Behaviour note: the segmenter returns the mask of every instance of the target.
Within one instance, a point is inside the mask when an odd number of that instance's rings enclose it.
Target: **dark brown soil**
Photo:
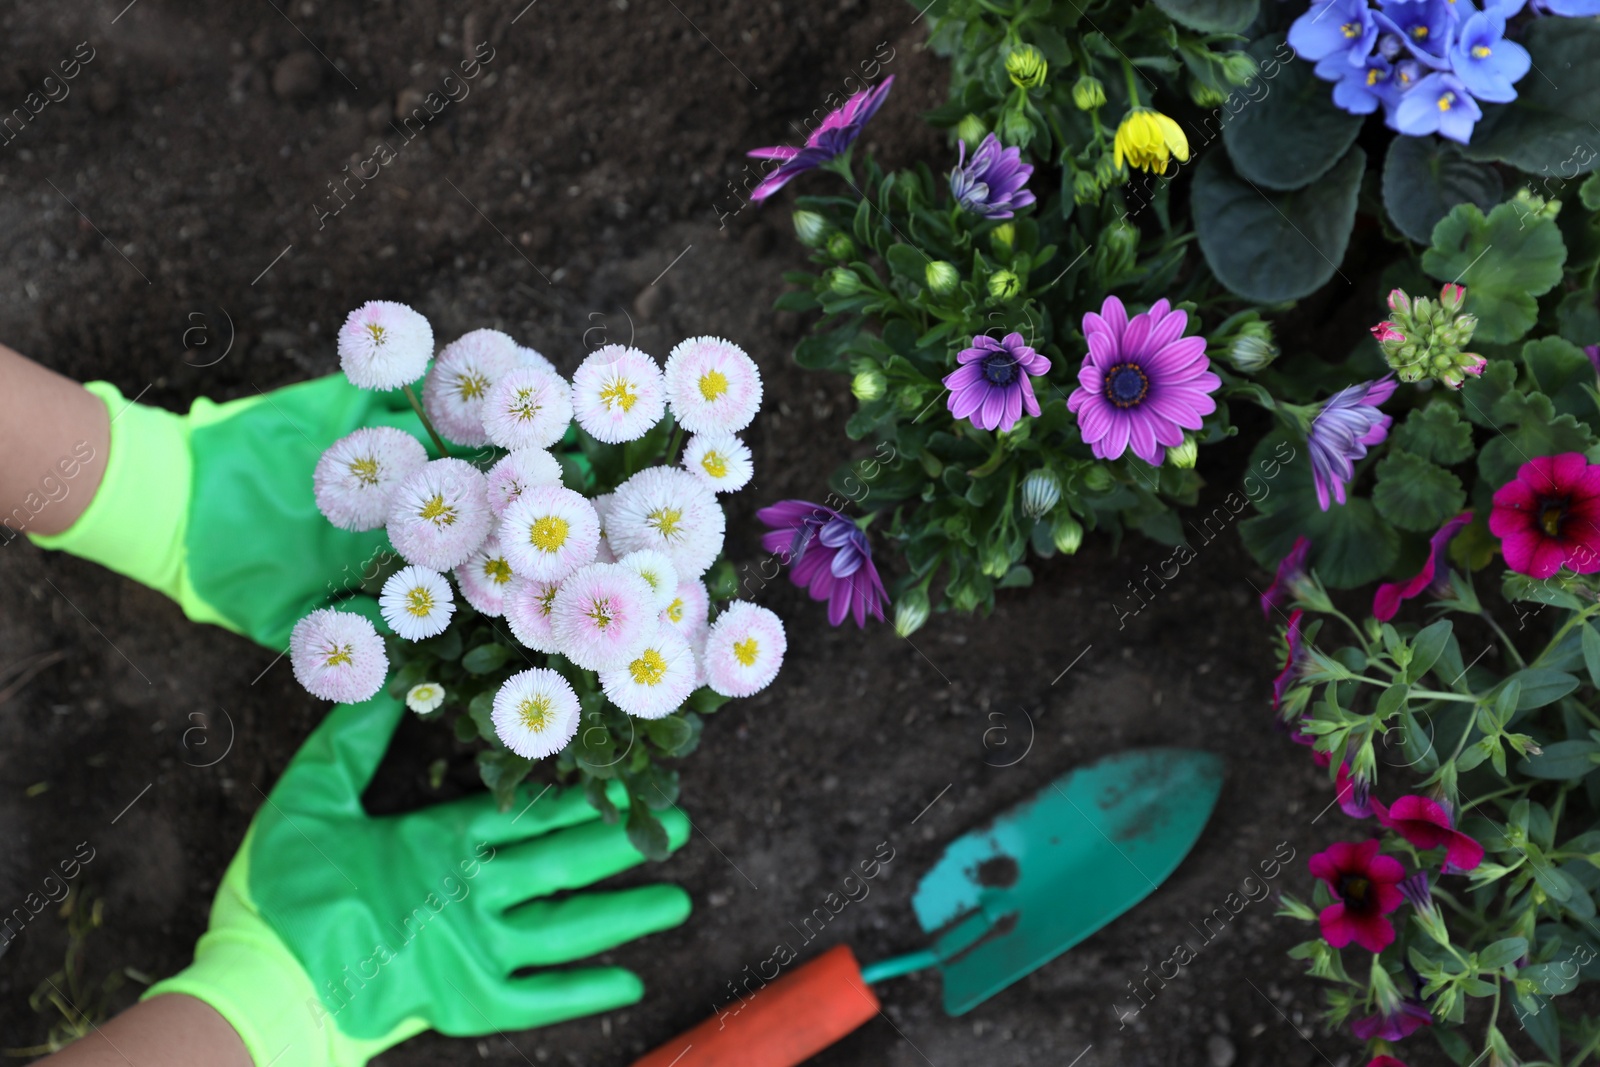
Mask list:
[[[0,153],[0,339],[71,376],[109,379],[146,402],[182,407],[198,395],[230,399],[333,370],[332,332],[350,306],[379,295],[414,303],[446,338],[476,325],[503,327],[571,369],[589,347],[627,339],[660,356],[681,336],[716,332],[741,342],[762,364],[771,399],[754,433],[759,479],[729,514],[734,561],[758,557],[753,508],[771,499],[825,495],[825,473],[849,454],[844,384],[796,370],[786,355],[804,323],[767,311],[798,256],[784,203],[734,210],[743,149],[791,139],[793,125],[876,57],[899,83],[865,140],[890,165],[944,154],[918,114],[944,98],[944,67],[920,49],[916,9],[890,0],[725,5],[699,0],[503,3],[219,3],[111,2],[7,6],[0,18],[0,110],[17,106],[83,40],[95,51],[62,101],[49,104]],[[781,942],[802,955],[845,941],[866,961],[917,946],[909,895],[945,840],[994,815],[1072,766],[1134,745],[1183,744],[1224,754],[1231,774],[1213,823],[1177,874],[1125,918],[962,1018],[944,1016],[934,975],[884,984],[885,1014],[815,1061],[828,1064],[1347,1065],[1357,1043],[1310,1026],[1319,992],[1282,953],[1305,932],[1260,902],[1198,931],[1262,863],[1294,853],[1272,885],[1308,893],[1304,857],[1350,828],[1318,816],[1331,792],[1304,754],[1267,729],[1272,647],[1251,587],[1264,582],[1227,530],[1134,616],[1128,587],[1170,554],[1140,540],[1043,567],[1036,588],[1007,594],[991,619],[939,617],[908,642],[888,628],[829,630],[819,609],[782,581],[758,595],[787,619],[792,649],[778,684],[710,720],[701,751],[684,765],[684,801],[697,830],[688,848],[652,872],[688,888],[696,909],[687,926],[611,954],[643,975],[650,992],[641,1006],[603,1018],[466,1042],[425,1035],[380,1058],[386,1066],[448,1062],[620,1064],[708,1015]],[[52,649],[66,653],[0,707],[0,907],[14,908],[84,841],[95,851],[77,880],[104,893],[106,926],[87,943],[87,972],[167,975],[185,964],[221,872],[276,774],[323,711],[266,652],[220,631],[191,625],[160,595],[18,539],[0,550],[0,670]],[[42,1041],[50,1020],[28,1008],[28,992],[61,963],[66,927],[51,911],[30,923],[0,965],[0,1033],[8,1047]],[[429,93],[482,40],[494,51],[472,90],[408,144],[388,126],[397,97]],[[797,930],[852,869],[892,848],[895,860],[809,945]],[[336,216],[330,188],[384,139],[401,150]],[[1170,983],[1150,977],[1183,938],[1202,948]],[[1131,1018],[1130,983],[1145,983],[1147,1007]]]

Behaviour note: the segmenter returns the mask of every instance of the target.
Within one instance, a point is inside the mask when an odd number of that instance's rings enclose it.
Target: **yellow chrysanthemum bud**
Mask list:
[[[1024,89],[1030,89],[1043,85],[1048,75],[1048,62],[1038,49],[1029,44],[1010,51],[1005,61],[1006,71],[1014,84]]]
[[[1092,75],[1086,74],[1079,77],[1073,87],[1071,93],[1074,104],[1079,110],[1087,111],[1094,110],[1105,105],[1106,99],[1103,83]]]
[[[1165,172],[1174,156],[1182,163],[1189,159],[1189,146],[1185,134],[1174,120],[1154,109],[1137,106],[1126,115],[1117,129],[1114,140],[1114,161],[1119,168],[1124,164],[1155,173]]]

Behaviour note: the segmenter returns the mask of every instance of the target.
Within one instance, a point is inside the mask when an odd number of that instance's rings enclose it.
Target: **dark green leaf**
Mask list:
[[[1583,658],[1593,685],[1600,686],[1600,635],[1591,624],[1586,623],[1581,625],[1581,637]]]
[[[1577,968],[1569,962],[1564,961],[1556,963],[1533,964],[1518,971],[1518,977],[1531,981],[1538,992],[1552,996],[1566,994],[1576,987],[1578,979]],[[1539,872],[1535,869],[1535,877],[1543,887],[1546,881],[1539,878]],[[1565,900],[1570,892],[1561,895],[1556,899]]]
[[[1456,145],[1435,137],[1397,136],[1391,141],[1385,159],[1382,186],[1383,201],[1390,218],[1405,236],[1423,245],[1429,244],[1434,227],[1458,203],[1473,203],[1486,212],[1501,200],[1504,185],[1494,168],[1465,160]]]
[[[513,654],[511,649],[501,643],[494,642],[481,645],[467,652],[461,661],[462,667],[472,674],[481,675],[490,673],[502,667]]]
[[[1453,625],[1450,620],[1444,619],[1431,624],[1419,632],[1411,642],[1412,658],[1406,670],[1406,678],[1413,683],[1420,680],[1439,660],[1453,632]]]
[[[1521,354],[1528,379],[1533,388],[1549,397],[1556,413],[1572,415],[1581,420],[1592,420],[1597,413],[1590,393],[1596,383],[1596,370],[1580,347],[1560,337],[1549,336],[1524,343]],[[1586,292],[1584,296],[1593,304],[1594,295]],[[1596,333],[1593,340],[1600,344],[1600,333]]]
[[[670,854],[668,835],[664,826],[644,803],[633,803],[629,808],[626,823],[626,832],[629,842],[647,859],[658,862],[666,859]]]
[[[1555,780],[1576,780],[1596,769],[1596,764],[1589,758],[1593,753],[1600,753],[1600,744],[1592,740],[1564,740],[1543,745],[1540,755],[1531,755],[1519,762],[1518,768],[1520,772],[1535,778]]]
[[[1463,509],[1466,501],[1466,493],[1460,481],[1454,474],[1419,456],[1407,452],[1393,451],[1377,465],[1377,481],[1372,494],[1373,502],[1380,514],[1396,527],[1416,532],[1432,532]]]
[[[1260,0],[1156,0],[1156,6],[1177,23],[1202,33],[1240,33],[1255,20]]]
[[[1436,400],[1424,407],[1412,410],[1406,418],[1395,426],[1391,435],[1392,448],[1419,456],[1445,466],[1451,466],[1473,455],[1472,426],[1462,420],[1456,408],[1448,401]]]
[[[1520,692],[1515,705],[1516,710],[1525,711],[1545,706],[1558,700],[1572,692],[1580,682],[1571,674],[1545,668],[1526,668],[1510,676],[1505,683],[1508,687],[1513,683],[1520,685]]]
[[[475,724],[479,736],[488,741],[497,741],[497,736],[492,719],[493,702],[495,694],[493,691],[485,691],[475,695],[468,705],[468,715]]]
[[[1431,246],[1422,257],[1423,270],[1443,282],[1457,282],[1467,287],[1466,310],[1479,318],[1476,339],[1505,344],[1518,340],[1536,323],[1538,308],[1536,299],[1560,282],[1566,250],[1555,221],[1529,212],[1514,201],[1495,206],[1486,216],[1474,203],[1459,204],[1434,227]]]
[[[1539,20],[1526,27],[1522,42],[1530,53],[1535,72],[1517,84],[1518,99],[1507,105],[1486,105],[1483,117],[1463,151],[1471,160],[1507,162],[1530,174],[1566,179],[1591,171],[1600,157],[1589,145],[1594,131],[1591,123],[1600,112],[1600,65],[1594,61],[1600,54],[1600,24],[1591,19],[1555,18]]]
[[[1477,955],[1478,966],[1483,970],[1496,971],[1518,960],[1529,952],[1527,939],[1520,937],[1511,937],[1496,941],[1481,950]]]
[[[678,749],[686,745],[698,735],[688,716],[680,714],[672,714],[661,719],[645,721],[641,724],[644,731],[651,740],[668,755],[676,755]]]
[[[1265,95],[1229,117],[1221,131],[1236,177],[1272,192],[1299,189],[1325,175],[1350,148],[1364,121],[1362,116],[1349,113],[1334,104],[1326,82],[1314,76],[1312,63],[1292,61],[1282,64]],[[1287,49],[1282,33],[1253,40],[1247,51],[1260,63]]]
[[[453,724],[454,733],[457,739],[464,743],[474,740],[480,736],[480,729],[473,717],[468,714],[462,714],[455,717]]]
[[[532,766],[532,761],[503,749],[479,751],[477,758],[481,778],[495,797],[502,811],[509,810],[515,797],[516,788],[527,776]]]

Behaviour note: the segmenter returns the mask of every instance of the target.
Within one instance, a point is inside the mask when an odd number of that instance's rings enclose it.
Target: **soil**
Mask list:
[[[768,310],[800,256],[785,203],[742,207],[733,192],[748,148],[792,139],[794,126],[875,59],[899,80],[864,141],[890,167],[945,152],[918,115],[945,98],[945,67],[923,50],[916,8],[888,0],[727,5],[698,0],[438,4],[218,3],[8,5],[0,18],[0,109],[16,106],[84,40],[93,50],[63,100],[49,104],[0,153],[0,339],[56,369],[168,407],[247,395],[336,369],[331,334],[351,306],[379,295],[415,304],[444,339],[476,326],[499,326],[571,369],[593,346],[629,340],[660,357],[680,337],[713,332],[739,341],[761,362],[770,399],[753,432],[758,481],[730,507],[729,555],[739,564],[760,556],[753,508],[776,498],[824,496],[826,472],[853,454],[842,430],[852,404],[843,381],[799,371],[787,356],[806,323]],[[1353,828],[1321,815],[1332,789],[1301,751],[1267,728],[1274,641],[1254,602],[1266,579],[1227,529],[1134,615],[1130,588],[1171,553],[1149,542],[1099,543],[1040,568],[1035,587],[1006,593],[990,619],[939,616],[908,642],[884,627],[830,630],[817,606],[780,579],[757,595],[786,618],[792,646],[778,683],[716,715],[683,772],[684,803],[697,832],[678,856],[630,879],[671,878],[692,893],[696,911],[685,926],[607,955],[641,974],[650,993],[636,1008],[541,1030],[460,1041],[425,1034],[378,1058],[385,1067],[455,1062],[619,1065],[709,1015],[782,942],[806,957],[839,942],[869,961],[919,946],[910,893],[945,841],[999,813],[1070,768],[1135,745],[1191,745],[1226,757],[1229,779],[1208,830],[1175,875],[1125,917],[963,1017],[945,1016],[936,975],[885,982],[883,1014],[815,1060],[818,1064],[1340,1065],[1356,1060],[1357,1042],[1312,1024],[1320,992],[1283,953],[1307,928],[1273,916],[1271,900],[1224,907],[1248,877],[1293,854],[1268,884],[1308,894],[1304,857]],[[64,860],[93,851],[74,884],[102,894],[104,923],[82,947],[86,975],[168,975],[186,963],[223,869],[276,775],[323,711],[269,653],[219,630],[192,625],[164,598],[95,567],[15,540],[0,550],[0,687],[33,655],[61,651],[0,709],[0,904],[13,908]],[[52,1018],[29,1008],[28,994],[63,961],[67,927],[52,908],[31,922],[0,965],[0,1032],[7,1047],[42,1042]],[[388,126],[399,102],[408,113],[485,40],[480,76],[412,142]],[[892,852],[894,858],[810,945],[799,930],[854,868]],[[336,200],[330,190],[386,139],[400,149],[376,177]],[[1149,978],[1184,938],[1200,950],[1174,979]],[[1413,1067],[1438,1057],[1424,1037],[1405,1050]],[[133,980],[108,997],[111,1011],[132,1002]],[[1238,448],[1219,468],[1244,472]],[[1207,492],[1216,504],[1238,477]]]

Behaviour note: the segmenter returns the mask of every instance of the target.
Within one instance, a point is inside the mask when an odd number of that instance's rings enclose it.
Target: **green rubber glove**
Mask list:
[[[606,825],[578,789],[532,793],[502,814],[487,793],[392,817],[368,817],[359,800],[404,711],[401,703],[382,695],[360,705],[338,705],[295,756],[253,822],[215,897],[208,929],[189,968],[144,994],[183,993],[205,1001],[230,1022],[259,1066],[350,1067],[427,1028],[463,1037],[539,1026],[636,1003],[644,991],[637,976],[616,966],[565,969],[512,977],[516,969],[567,964],[683,922],[691,909],[686,892],[663,883],[607,892],[569,893],[644,862],[620,825]],[[688,838],[688,821],[676,808],[661,815],[674,850]],[[628,800],[620,789],[610,797],[621,808]]]
[[[112,421],[108,465],[98,492],[73,527],[56,536],[31,536],[37,544],[83,556],[173,597],[193,620],[219,624],[281,651],[296,620],[376,574],[390,551],[384,529],[355,533],[334,528],[315,507],[312,474],[317,461],[331,443],[365,425],[400,427],[427,444],[426,433],[402,393],[359,390],[340,373],[223,404],[197,399],[186,416],[126,401],[110,383],[92,382],[85,387],[105,401]]]

